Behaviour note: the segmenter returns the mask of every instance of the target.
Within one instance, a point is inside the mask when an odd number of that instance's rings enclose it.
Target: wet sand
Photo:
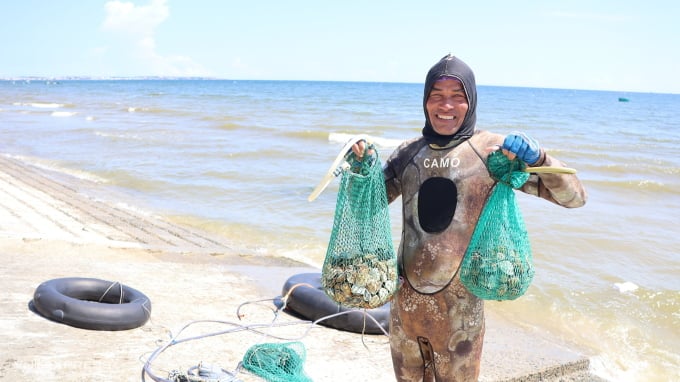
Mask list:
[[[200,337],[217,332],[225,333],[171,346],[153,361],[150,369],[156,377],[166,378],[171,370],[184,371],[200,362],[234,372],[250,347],[264,343],[302,342],[306,351],[304,370],[313,381],[394,381],[387,337],[382,335],[362,335],[309,324],[283,311],[277,311],[275,302],[287,277],[303,272],[319,272],[314,266],[280,258],[265,258],[242,252],[209,233],[171,223],[160,217],[146,214],[120,204],[95,198],[91,192],[96,185],[28,165],[14,159],[0,156],[0,282],[0,289],[5,292],[0,304],[0,342],[4,345],[0,357],[0,381],[141,381],[143,365],[151,354],[190,324],[179,338]],[[152,302],[151,320],[139,328],[121,331],[100,331],[80,329],[46,319],[32,309],[33,293],[42,282],[61,277],[88,277],[120,282],[144,293]],[[487,326],[480,381],[601,381],[588,373],[588,357],[541,334],[509,324],[487,309]],[[242,369],[237,374],[240,381],[263,381],[260,377]],[[246,326],[258,326],[258,331],[245,330]]]

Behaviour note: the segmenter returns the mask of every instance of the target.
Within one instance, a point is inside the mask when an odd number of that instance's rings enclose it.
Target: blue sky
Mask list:
[[[377,81],[422,83],[428,68],[449,51],[467,62],[475,72],[478,84],[491,85],[680,93],[680,1],[585,0],[559,1],[491,1],[307,0],[146,0],[124,1],[88,0],[9,0],[0,2],[0,47],[0,78],[28,76],[60,77],[67,76],[205,76],[234,79]]]

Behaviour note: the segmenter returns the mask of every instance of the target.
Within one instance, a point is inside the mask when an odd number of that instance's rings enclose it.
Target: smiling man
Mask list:
[[[425,123],[421,136],[405,142],[386,160],[384,170],[388,201],[392,202],[401,196],[403,213],[403,227],[398,256],[401,286],[391,302],[390,344],[394,368],[398,382],[424,381],[429,382],[478,381],[485,325],[483,300],[473,294],[461,283],[458,271],[487,198],[496,183],[487,170],[486,161],[490,151],[501,149],[509,159],[517,158],[532,166],[565,167],[561,162],[546,154],[536,141],[522,133],[515,133],[505,136],[475,129],[477,96],[474,74],[464,62],[448,54],[432,67],[426,77],[423,99]],[[575,174],[533,173],[520,190],[568,208],[579,207],[586,202],[586,192]],[[363,153],[363,143],[352,148],[357,156]]]

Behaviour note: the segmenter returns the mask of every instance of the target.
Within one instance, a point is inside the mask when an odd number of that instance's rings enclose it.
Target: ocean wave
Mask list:
[[[22,162],[51,172],[58,173],[73,177],[79,179],[89,181],[95,183],[107,183],[108,181],[104,178],[100,177],[93,173],[82,170],[74,169],[52,160],[48,160],[29,156],[19,155],[3,154],[6,156],[18,160]]]
[[[660,173],[680,173],[680,168],[673,158],[670,159],[658,156],[657,153],[651,154],[645,157],[641,156],[635,157],[627,157],[625,153],[621,152],[622,153],[617,153],[618,157],[613,157],[595,164],[596,165],[608,171],[620,173],[626,173],[642,171],[652,171]]]
[[[191,112],[184,110],[168,108],[157,107],[143,106],[126,106],[123,110],[128,113],[152,114],[153,115],[163,116],[182,117],[191,115]]]
[[[652,333],[659,329],[649,325],[660,318],[650,317],[643,317],[641,322],[636,323],[628,322],[625,316],[613,324],[602,324],[598,325],[603,334],[609,339],[598,344],[601,352],[590,359],[591,363],[591,373],[610,381],[634,382],[655,380],[662,381],[671,381],[680,364],[680,356],[677,352],[677,336],[666,337],[664,342],[654,342]],[[674,326],[668,325],[667,330],[674,331]],[[648,378],[655,375],[655,379]]]
[[[240,129],[245,128],[245,125],[237,123],[230,121],[226,122],[222,122],[216,127],[221,130],[236,130]]]
[[[116,134],[105,132],[100,131],[96,131],[95,130],[94,135],[104,138],[114,139],[127,140],[132,140],[139,141],[143,139],[138,135],[136,134],[123,133],[121,134]]]
[[[395,148],[399,146],[403,141],[402,139],[395,139],[385,138],[374,136],[368,135],[366,139],[380,148]],[[345,144],[356,135],[355,134],[337,133],[330,133],[327,140],[331,142]]]
[[[620,293],[631,293],[639,289],[639,286],[629,281],[625,281],[627,282],[618,283],[614,283],[614,286],[618,289]]]
[[[633,357],[627,360],[625,368],[622,365],[620,360],[607,354],[599,354],[590,358],[590,372],[598,377],[608,381],[625,382],[635,382],[639,381],[639,377],[646,374],[648,364],[637,360]]]
[[[643,191],[657,193],[662,193],[677,194],[678,192],[677,184],[669,184],[655,180],[647,179],[620,179],[622,180],[614,179],[591,179],[587,182],[589,186],[596,186],[607,189],[611,189],[637,191]]]
[[[34,108],[47,109],[52,109],[61,108],[65,107],[65,104],[55,103],[50,103],[38,102],[28,103],[16,102],[12,104],[15,106],[29,106]]]
[[[171,188],[169,184],[165,181],[160,179],[155,179],[145,178],[142,174],[137,174],[132,171],[127,171],[123,169],[112,169],[110,170],[102,170],[100,173],[102,178],[107,180],[109,184],[138,192],[152,194],[160,190],[165,190]]]
[[[57,111],[55,111],[51,113],[52,118],[53,117],[71,117],[79,113],[75,112]]]
[[[328,140],[328,135],[329,135],[326,131],[310,130],[296,130],[292,131],[286,131],[282,134],[289,137],[315,140]]]
[[[575,284],[570,288],[565,288],[563,283],[551,285],[540,280],[531,287],[526,295],[510,304],[490,302],[489,307],[504,316],[510,317],[513,322],[542,331],[549,331],[565,341],[575,343],[588,349],[586,353],[595,355],[591,359],[591,373],[612,381],[641,381],[652,375],[657,376],[659,381],[666,381],[680,365],[679,347],[680,341],[676,328],[680,325],[680,293],[671,286],[662,289],[652,288],[631,281],[605,277],[596,284],[586,285]]]

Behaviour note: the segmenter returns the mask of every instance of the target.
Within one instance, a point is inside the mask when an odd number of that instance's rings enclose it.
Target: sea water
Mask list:
[[[334,181],[313,203],[306,200],[348,138],[359,133],[371,135],[383,161],[402,140],[418,136],[424,121],[421,84],[282,81],[256,81],[156,79],[134,80],[32,80],[0,80],[0,154],[100,183],[103,188],[120,193],[130,205],[222,235],[226,243],[241,252],[259,256],[283,256],[321,266],[332,225],[338,181]],[[536,278],[526,295],[516,301],[487,303],[507,319],[558,339],[591,356],[592,372],[611,381],[680,381],[680,153],[680,95],[482,86],[478,87],[478,128],[504,134],[519,130],[537,139],[550,154],[576,169],[590,196],[587,205],[578,209],[567,209],[518,193],[518,198],[528,229],[535,257]],[[390,206],[395,246],[402,230],[398,202]]]

